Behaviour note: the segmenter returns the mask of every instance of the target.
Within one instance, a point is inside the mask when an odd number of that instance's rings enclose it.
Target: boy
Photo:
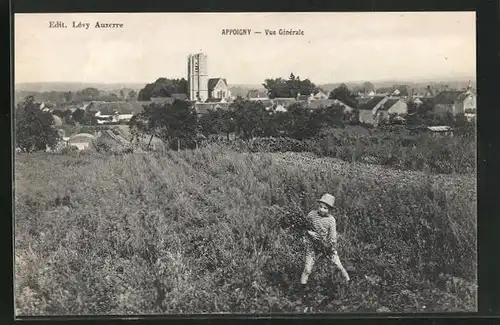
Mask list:
[[[337,253],[336,247],[337,243],[336,224],[335,218],[331,214],[335,201],[335,197],[329,194],[325,194],[318,201],[319,205],[318,209],[310,212],[307,217],[309,228],[304,239],[306,246],[306,250],[305,267],[301,277],[301,287],[304,288],[307,283],[310,274],[315,261],[315,256],[319,254],[324,254],[339,268],[344,278],[347,282],[351,279],[342,264]]]

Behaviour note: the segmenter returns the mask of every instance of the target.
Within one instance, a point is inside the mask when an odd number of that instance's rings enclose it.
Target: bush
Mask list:
[[[385,165],[403,169],[416,170],[422,171],[427,165],[432,173],[469,173],[473,171],[475,165],[476,147],[474,137],[460,136],[451,137],[428,134],[412,135],[403,128],[393,126],[383,130],[375,129],[358,132],[359,129],[331,129],[324,131],[312,141],[306,142],[310,145],[306,151],[310,151],[321,157],[333,157],[348,161],[361,161]]]

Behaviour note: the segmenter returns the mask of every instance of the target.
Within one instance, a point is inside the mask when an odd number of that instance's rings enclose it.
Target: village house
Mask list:
[[[438,114],[442,114],[451,113],[454,117],[458,114],[475,114],[476,110],[476,102],[477,98],[476,94],[474,94],[469,86],[466,91],[443,91],[438,94],[435,99],[434,113]]]
[[[96,140],[96,137],[90,134],[84,133],[80,133],[71,137],[67,140],[68,146],[77,148],[79,150],[86,150],[92,148]]]
[[[151,97],[151,102],[159,104],[171,104],[176,100],[184,100],[184,101],[188,100],[188,98],[187,94],[181,93],[174,93],[170,95],[172,96],[163,97],[161,96],[155,97]]]
[[[249,91],[248,92],[246,98],[251,101],[268,100],[269,99],[266,91],[264,90],[251,90]]]
[[[399,98],[393,98],[389,97],[389,98],[386,102],[379,106],[375,112],[376,120],[377,125],[381,120],[388,120],[391,115],[395,114],[397,119],[404,120],[403,116],[405,116],[408,112],[408,105],[403,99]]]
[[[348,112],[352,112],[354,110],[353,108],[337,99],[325,99],[321,100],[316,100],[309,103],[308,103],[306,107],[312,109],[317,109],[323,107],[325,108],[333,106],[339,106],[343,108],[344,113]]]
[[[226,101],[218,100],[220,101],[204,102],[195,102],[194,105],[195,110],[198,115],[205,114],[209,112],[211,110],[221,109],[226,110],[229,108],[230,103]]]
[[[359,106],[359,119],[360,123],[370,124],[374,125],[375,123],[375,114],[378,108],[389,99],[387,96],[376,96],[367,102],[363,103]]]
[[[261,103],[262,103],[266,109],[267,110],[271,110],[273,106],[273,101],[269,99],[264,99],[257,101]]]
[[[231,97],[231,94],[228,88],[227,81],[225,78],[210,78],[208,81],[208,98],[217,98],[222,99],[222,98],[226,99]]]
[[[285,112],[287,111],[289,106],[293,105],[298,103],[296,99],[297,98],[274,98],[273,101],[273,106],[275,111],[281,112]]]
[[[387,120],[391,114],[396,114],[400,117],[406,115],[408,112],[408,107],[406,102],[400,98],[387,96],[377,96],[373,98],[373,99],[359,107],[359,121],[362,123],[371,124],[376,126],[382,120]]]
[[[298,103],[311,103],[309,102],[314,101],[314,96],[313,94],[307,95],[301,95],[299,92],[296,98]]]
[[[141,103],[119,102],[103,102],[99,103],[94,103],[86,108],[91,112],[93,112],[98,124],[110,124],[125,123],[129,122],[135,113],[142,111],[142,107]]]
[[[54,127],[55,125],[57,127],[62,126],[63,122],[61,118],[60,117],[56,115],[52,115],[54,122]]]
[[[328,94],[326,94],[322,91],[321,90],[319,91],[315,94],[312,95],[312,100],[324,100],[328,99]]]

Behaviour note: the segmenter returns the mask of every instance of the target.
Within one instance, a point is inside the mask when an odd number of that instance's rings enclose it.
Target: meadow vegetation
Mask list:
[[[15,159],[15,304],[17,315],[121,314],[251,312],[302,312],[304,307],[296,291],[303,264],[303,252],[300,239],[302,216],[315,206],[315,199],[326,191],[336,195],[340,256],[352,277],[352,283],[344,286],[339,273],[331,266],[318,261],[311,277],[308,296],[315,312],[374,312],[384,307],[396,312],[476,311],[476,203],[475,174],[436,175],[422,172],[401,172],[399,177],[371,177],[352,169],[355,164],[347,164],[335,158],[312,158],[306,163],[300,163],[302,153],[246,152],[213,143],[203,148],[177,151],[165,150],[119,155],[103,152],[54,154],[44,153],[17,153]],[[325,156],[340,157],[327,152]],[[411,173],[411,181],[404,178]]]

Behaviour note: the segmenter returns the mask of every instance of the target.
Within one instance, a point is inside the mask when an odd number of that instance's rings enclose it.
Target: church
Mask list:
[[[200,102],[211,102],[229,99],[231,96],[226,79],[221,77],[215,78],[208,78],[208,72],[207,63],[208,59],[206,53],[199,53],[195,54],[188,55],[188,65],[187,69],[188,81],[188,92],[190,100]]]

